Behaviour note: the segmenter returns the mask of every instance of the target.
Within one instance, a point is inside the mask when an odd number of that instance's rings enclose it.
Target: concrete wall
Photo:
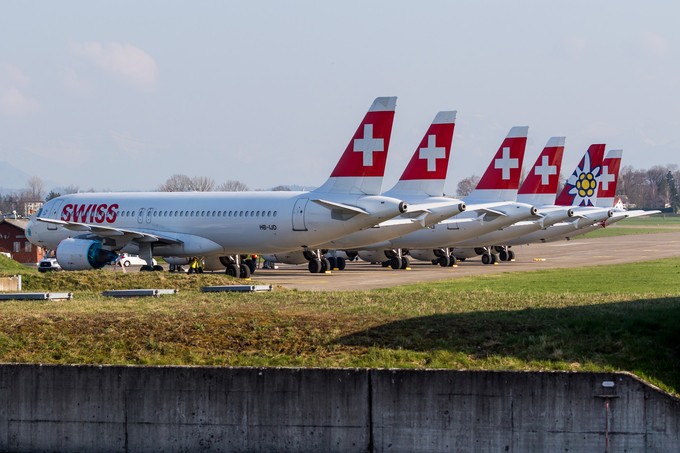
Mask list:
[[[626,374],[477,372],[388,370],[211,368],[195,367],[155,367],[0,365],[0,451],[360,451],[604,451],[607,444],[610,451],[675,451],[680,443],[680,402]],[[612,381],[615,387],[602,387],[602,381]]]
[[[0,291],[21,291],[21,285],[22,281],[20,275],[16,276],[6,277],[0,277]]]

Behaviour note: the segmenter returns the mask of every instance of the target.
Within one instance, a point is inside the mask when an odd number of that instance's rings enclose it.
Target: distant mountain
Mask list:
[[[0,193],[5,194],[17,191],[27,186],[27,181],[31,176],[18,168],[5,161],[0,161]]]
[[[0,161],[0,195],[4,195],[26,189],[28,181],[31,176],[40,176],[43,180],[47,191],[51,190],[55,185],[54,181],[48,180],[39,175],[27,173],[13,165],[5,161]]]

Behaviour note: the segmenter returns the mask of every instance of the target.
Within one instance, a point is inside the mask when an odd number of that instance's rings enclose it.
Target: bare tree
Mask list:
[[[276,186],[271,189],[273,191],[290,191],[292,190],[289,186],[285,185],[278,185],[280,186]]]
[[[228,180],[217,187],[217,191],[247,191],[249,190],[248,186],[244,183],[236,180]]]
[[[481,178],[473,174],[472,176],[465,178],[458,183],[457,188],[457,196],[462,197],[469,195],[474,190],[478,183]]]
[[[215,186],[215,181],[211,178],[203,176],[196,176],[191,179],[192,188],[191,190],[195,191],[206,192],[213,191]]]
[[[166,182],[158,187],[158,190],[164,192],[180,192],[191,191],[192,183],[191,178],[186,175],[182,174],[174,174],[166,180]]]
[[[202,176],[198,176],[191,178],[189,176],[182,174],[176,174],[168,178],[165,183],[160,185],[158,188],[159,191],[170,192],[179,192],[200,191],[205,192],[214,190],[215,183],[212,178]]]
[[[45,186],[43,181],[40,177],[36,176],[31,176],[28,180],[27,184],[26,197],[31,199],[31,201],[42,201],[45,196]]]

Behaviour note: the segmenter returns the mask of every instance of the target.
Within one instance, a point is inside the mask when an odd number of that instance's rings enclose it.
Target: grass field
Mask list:
[[[249,294],[204,294],[198,291],[202,285],[235,281],[223,275],[189,275],[99,271],[44,274],[32,273],[24,276],[24,290],[75,291],[75,300],[59,302],[0,302],[0,361],[7,362],[350,367],[384,367],[519,370],[628,370],[671,392],[680,394],[680,258],[615,266],[602,266],[504,274],[444,281],[372,291],[319,293],[286,290]],[[180,288],[179,295],[140,299],[114,299],[101,297],[100,290],[131,287]]]

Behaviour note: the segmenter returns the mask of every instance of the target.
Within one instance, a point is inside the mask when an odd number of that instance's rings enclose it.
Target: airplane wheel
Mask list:
[[[402,264],[402,259],[398,257],[394,257],[390,259],[389,264],[392,269],[397,270],[401,268]]]
[[[451,254],[449,257],[450,262],[449,265],[450,267],[455,266],[457,263],[457,257],[456,259],[455,255]]]
[[[244,263],[240,264],[239,268],[240,274],[239,272],[239,277],[243,279],[248,278],[251,276],[250,268],[247,264]]]
[[[173,273],[174,271],[175,273],[175,266],[174,264],[170,264],[169,267],[169,272]]]
[[[390,262],[388,259],[387,261],[383,261],[381,264],[383,268],[384,267],[385,268],[390,266]]]
[[[239,276],[240,274],[239,268],[234,263],[227,265],[226,270],[227,271],[225,271],[228,276],[235,277]]]
[[[439,257],[438,258],[438,264],[442,267],[448,267],[450,264],[450,260],[448,256],[444,255]]]
[[[140,272],[144,271],[143,272],[153,271],[154,270],[152,266],[147,265],[143,265],[142,267],[141,265]]]
[[[511,261],[515,259],[515,252],[511,250],[508,252],[509,256],[509,260]]]
[[[310,273],[319,273],[321,269],[321,263],[319,259],[313,259],[309,261],[308,265],[308,269]]]
[[[331,266],[330,261],[326,258],[322,258],[321,260],[320,258],[320,263],[321,267],[319,272],[322,273],[323,273],[332,269]]]
[[[491,263],[491,255],[487,253],[486,253],[481,256],[481,260],[484,265],[492,264]]]
[[[158,271],[160,272],[164,271],[163,267],[160,265],[154,265],[153,268],[154,271]]]
[[[332,256],[328,258],[328,262],[330,263],[329,268],[331,270],[337,268],[337,258]]]
[[[338,257],[337,260],[337,268],[340,270],[344,270],[346,266],[346,260],[342,257]]]
[[[462,258],[458,258],[458,261],[463,262],[467,259],[464,257],[460,257]]]
[[[408,258],[409,257],[402,257],[402,262],[401,269],[405,269],[409,267],[410,262]]]
[[[492,253],[491,256],[491,264],[496,264],[494,263],[498,262],[498,257],[497,255]]]
[[[507,251],[505,250],[501,250],[498,255],[500,260],[503,261],[508,261],[509,259],[509,255]]]
[[[255,273],[256,268],[256,264],[255,260],[251,259],[249,259],[244,262],[249,268],[251,276],[254,272]]]

